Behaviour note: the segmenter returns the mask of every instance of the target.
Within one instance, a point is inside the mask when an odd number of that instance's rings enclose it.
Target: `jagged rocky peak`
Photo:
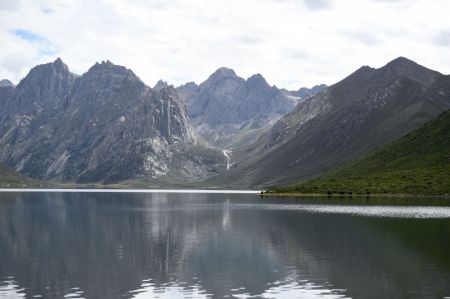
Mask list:
[[[155,90],[159,90],[169,87],[169,86],[167,82],[162,80],[158,80],[158,81],[153,88]]]
[[[0,88],[3,87],[14,87],[15,85],[10,81],[6,79],[2,79],[4,80],[0,80]]]
[[[63,69],[68,71],[68,66],[64,63],[60,57],[59,57],[52,63],[55,68],[59,69]]]
[[[256,98],[253,99],[253,101],[249,101],[250,106],[252,104],[259,105],[257,104],[269,105],[270,99],[267,103],[268,96],[272,94],[276,89],[275,87],[271,87],[262,75],[258,73],[253,75],[247,79],[246,83],[246,87],[249,93],[249,94],[253,94]],[[269,110],[268,112],[274,112]]]
[[[250,85],[257,86],[269,86],[269,85],[265,79],[262,75],[258,73],[253,75],[247,79],[247,83]]]
[[[120,65],[117,65],[113,63],[109,60],[105,61],[100,62],[102,63],[96,62],[88,71],[88,73],[93,71],[98,72],[109,72],[126,74],[135,76],[133,72],[125,67]]]
[[[221,67],[215,71],[209,78],[208,80],[215,79],[221,79],[234,78],[238,78],[238,77],[235,72],[235,71],[229,68],[223,67]]]
[[[80,77],[75,77],[59,58],[54,62],[35,67],[18,87],[10,90],[2,89],[0,96],[0,102],[6,103],[4,109],[0,110],[0,120],[4,121],[0,129],[0,149],[0,161],[33,178],[85,182],[110,182],[141,177],[149,177],[154,178],[166,175],[178,161],[172,158],[188,149],[196,143],[196,136],[187,118],[185,108],[179,99],[176,90],[171,86],[157,90],[153,90],[142,82],[131,70],[108,61],[97,63]],[[205,172],[210,171],[191,158],[183,159],[183,170]]]
[[[69,71],[69,67],[59,58],[52,62],[39,65],[32,68],[25,78],[22,79],[15,89],[17,91],[16,96],[15,105],[24,107],[28,106],[28,110],[45,111],[54,110],[63,105],[64,99],[73,86],[77,76]]]
[[[106,93],[110,92],[109,88],[122,89],[127,88],[131,89],[135,86],[150,88],[146,86],[138,76],[131,70],[123,66],[117,65],[108,60],[98,63],[98,62],[89,69],[86,73],[81,76],[80,84],[92,88],[103,89]]]
[[[289,98],[280,90],[274,86],[270,86],[261,74],[256,74],[247,79],[240,77],[231,68],[221,67],[212,74],[198,86],[192,82],[178,87],[177,92],[185,104],[190,118],[200,135],[212,144],[227,147],[240,146],[250,142],[262,134],[267,126],[293,108],[295,104],[295,100]]]
[[[41,80],[46,78],[50,80],[53,79],[65,80],[67,76],[74,76],[70,72],[68,66],[60,59],[62,58],[57,58],[54,62],[38,65],[31,69],[27,76],[19,82],[19,87],[28,81],[37,80]]]

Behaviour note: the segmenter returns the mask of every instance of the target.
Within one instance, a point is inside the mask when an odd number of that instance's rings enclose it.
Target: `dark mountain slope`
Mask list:
[[[316,193],[337,193],[342,192],[365,193],[369,192],[378,193],[450,194],[450,109],[426,124],[397,141],[388,145],[358,161],[351,162],[323,177],[312,181],[283,189],[273,191]]]
[[[401,137],[450,108],[450,77],[428,69],[405,58],[399,58],[378,69],[362,67],[348,77],[324,91],[303,101],[289,114],[278,121],[270,132],[240,154],[242,163],[237,162],[233,168],[221,175],[210,179],[207,183],[214,185],[235,185],[256,186],[288,183],[315,177],[343,163],[359,157]]]

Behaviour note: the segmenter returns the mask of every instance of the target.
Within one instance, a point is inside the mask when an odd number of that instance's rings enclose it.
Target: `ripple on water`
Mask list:
[[[296,211],[317,214],[343,214],[359,216],[380,217],[403,218],[440,219],[450,218],[450,207],[442,206],[398,206],[376,205],[338,205],[316,204],[267,204],[251,203],[247,204],[229,203],[227,209],[240,210],[248,209],[255,210],[288,211]],[[197,210],[223,210],[223,204],[191,204],[183,206],[166,208],[147,208],[144,210],[155,212],[166,212],[178,210],[182,211]]]
[[[332,205],[320,204],[316,205],[312,204],[237,204],[230,207],[231,208],[246,209],[244,208],[258,209],[286,211],[297,211],[322,214],[326,213],[331,214],[345,214],[362,216],[379,217],[408,218],[424,218],[437,219],[450,218],[450,207],[440,206],[396,206],[374,205]]]
[[[212,294],[208,294],[198,285],[187,285],[182,283],[176,282],[168,284],[157,286],[148,280],[144,280],[141,285],[139,289],[134,290],[129,293],[133,294],[131,298],[139,299],[148,298],[186,298],[201,299],[212,298]]]
[[[24,298],[27,296],[24,292],[24,288],[21,288],[15,280],[14,277],[3,277],[5,278],[0,278],[0,298]]]
[[[345,294],[346,290],[329,288],[306,281],[279,281],[269,284],[269,288],[261,294],[251,294],[244,288],[236,288],[230,290],[230,294],[223,297],[234,298],[272,298],[276,299],[281,298],[285,299],[296,298],[323,298],[327,299],[344,298],[348,298]],[[143,282],[140,288],[131,292],[134,298],[191,298],[196,299],[213,298],[213,294],[208,294],[197,285],[187,286],[182,283],[177,283],[161,286],[157,286],[148,282]]]

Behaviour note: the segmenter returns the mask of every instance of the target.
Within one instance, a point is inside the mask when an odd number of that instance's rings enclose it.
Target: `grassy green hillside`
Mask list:
[[[7,187],[23,187],[28,186],[26,187],[35,186],[40,186],[39,182],[30,179],[20,174],[15,171],[8,168],[2,165],[0,165],[0,188]]]
[[[280,192],[319,193],[368,193],[396,193],[419,194],[450,194],[450,109],[426,124],[395,142],[390,144],[360,160],[351,162],[336,170],[320,178],[288,187],[273,188],[269,191]]]

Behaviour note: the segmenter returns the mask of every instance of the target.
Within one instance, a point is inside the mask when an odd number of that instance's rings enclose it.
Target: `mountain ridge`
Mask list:
[[[257,73],[246,79],[241,78],[231,69],[224,67],[218,69],[199,85],[189,82],[176,88],[161,80],[152,88],[147,85],[129,69],[114,64],[109,60],[94,64],[88,71],[80,76],[73,74],[60,58],[50,63],[35,66],[16,86],[0,87],[0,148],[0,162],[32,178],[60,182],[93,183],[111,183],[136,180],[147,183],[157,182],[163,185],[194,182],[202,186],[252,187],[306,180],[320,175],[337,166],[364,155],[373,150],[403,136],[450,107],[450,77],[422,66],[404,57],[400,57],[377,69],[363,66],[332,86],[317,85],[312,88],[289,91],[269,85],[263,76]]]
[[[292,109],[302,97],[293,95],[287,90],[279,89],[275,86],[270,86],[262,75],[258,73],[253,75],[246,79],[238,76],[232,69],[221,67],[212,73],[205,81],[198,85],[192,82],[176,87],[180,97],[186,105],[189,117],[200,135],[213,145],[227,149],[236,148],[250,143],[255,140],[268,129],[277,120]]]
[[[188,169],[183,173],[205,176],[209,172],[225,167],[225,162],[218,159],[221,154],[217,149],[215,160],[202,164],[202,156],[189,160],[177,159],[177,165],[171,165],[177,155],[181,155],[191,147],[197,146],[197,137],[187,119],[185,109],[173,87],[169,87],[153,90],[142,82],[131,70],[108,61],[97,63],[81,76],[73,75],[60,58],[51,63],[37,66],[10,92],[0,102],[4,104],[0,117],[3,126],[0,130],[0,145],[2,149],[0,161],[28,176],[39,179],[68,182],[91,183],[108,183],[144,177],[157,178],[170,175],[172,168]]]
[[[270,131],[236,155],[234,166],[229,171],[207,180],[205,184],[228,186],[239,184],[250,186],[263,186],[305,180],[319,175],[340,164],[361,156],[378,147],[397,139],[431,119],[450,107],[450,77],[430,70],[409,60],[398,59],[378,69],[367,67],[360,68],[342,80],[314,96],[306,99],[274,125]],[[404,72],[412,68],[420,71],[414,79],[410,72]],[[399,70],[396,75],[392,70]],[[433,82],[429,81],[432,76]]]

